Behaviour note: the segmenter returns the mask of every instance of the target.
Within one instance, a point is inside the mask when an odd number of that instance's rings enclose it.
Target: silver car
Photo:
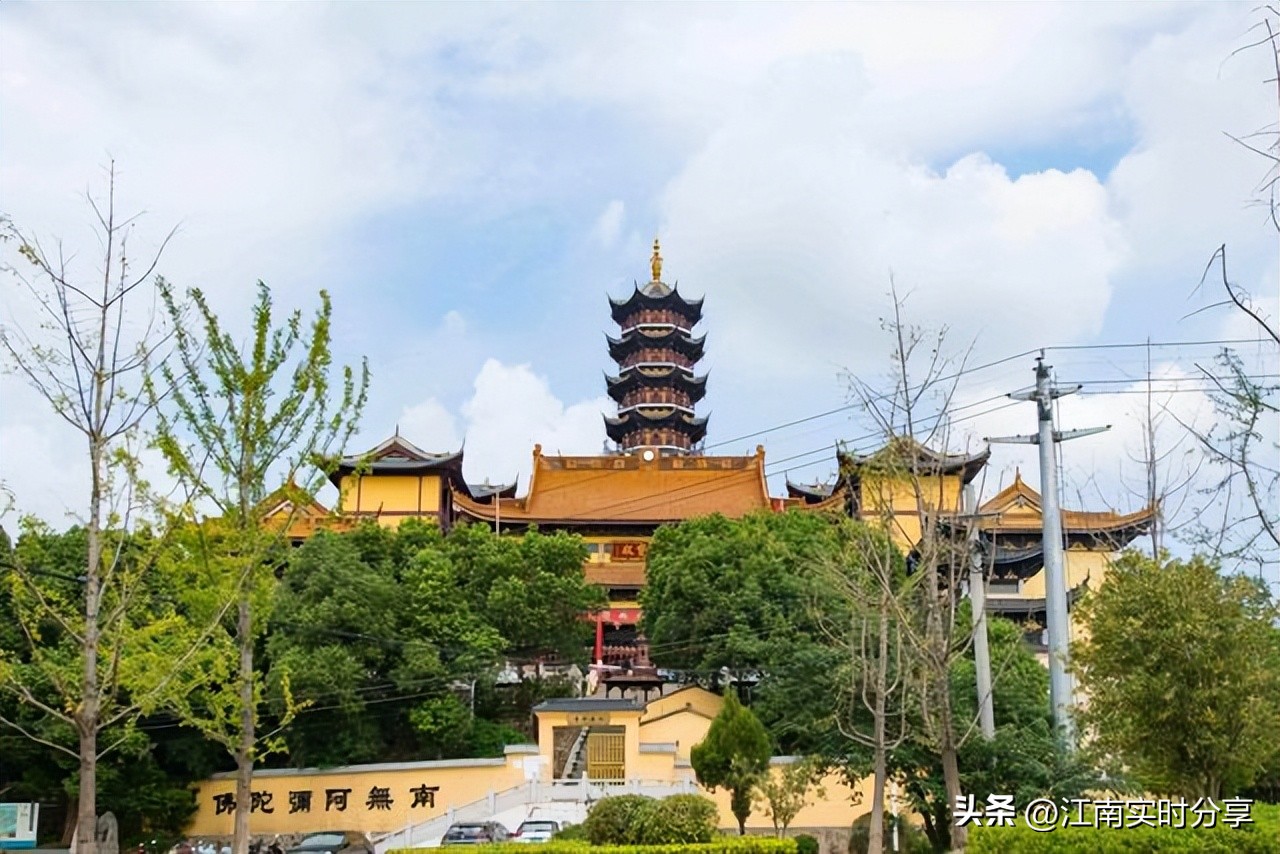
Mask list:
[[[558,822],[550,820],[530,819],[521,824],[513,837],[514,841],[522,843],[534,843],[547,842],[561,829]]]

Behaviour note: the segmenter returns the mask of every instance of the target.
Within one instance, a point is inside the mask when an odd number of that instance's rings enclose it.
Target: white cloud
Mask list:
[[[597,220],[593,230],[594,236],[604,248],[611,248],[616,244],[621,233],[625,214],[625,207],[623,201],[614,199],[608,204]]]
[[[435,452],[444,452],[456,450],[462,445],[461,437],[457,429],[455,417],[440,402],[432,397],[419,403],[405,407],[396,426],[399,433],[421,448]]]
[[[1263,82],[1275,74],[1264,48],[1232,53],[1247,41],[1241,26],[1251,21],[1234,14],[1208,14],[1186,31],[1153,39],[1124,70],[1123,97],[1137,140],[1107,181],[1112,204],[1134,249],[1128,260],[1137,270],[1177,277],[1164,288],[1165,294],[1185,299],[1216,247],[1226,242],[1231,248],[1237,275],[1251,276],[1261,261],[1275,289],[1275,242],[1262,211],[1248,202],[1272,163],[1230,139],[1227,134],[1246,136],[1274,124],[1276,107],[1273,85]]]
[[[475,378],[472,395],[460,408],[465,434],[460,440],[457,429],[458,420],[434,398],[405,408],[400,419],[400,431],[406,438],[429,451],[455,450],[465,440],[464,471],[470,481],[506,482],[518,476],[524,489],[528,484],[533,446],[540,443],[547,454],[599,454],[605,439],[602,414],[613,411],[613,403],[604,397],[567,405],[554,394],[545,376],[537,375],[528,364],[508,365],[489,358]]]
[[[291,291],[330,285],[341,313],[334,332],[347,351],[369,353],[375,380],[366,425],[384,439],[398,413],[404,434],[425,447],[467,441],[468,473],[500,479],[528,468],[529,448],[595,453],[607,400],[566,404],[553,391],[585,368],[553,355],[563,326],[530,318],[527,301],[504,299],[528,279],[571,289],[599,274],[555,255],[574,242],[549,233],[536,253],[521,249],[518,231],[571,221],[589,235],[610,283],[646,266],[651,220],[660,220],[667,275],[706,297],[713,442],[839,404],[838,368],[882,372],[887,348],[879,327],[891,270],[906,292],[913,322],[951,324],[953,344],[981,334],[980,346],[998,356],[1048,342],[1180,334],[1181,300],[1218,243],[1232,246],[1240,280],[1261,296],[1276,293],[1275,236],[1244,202],[1265,168],[1221,133],[1249,131],[1275,118],[1258,52],[1226,59],[1245,39],[1250,7],[1238,4],[982,7],[834,6],[412,7],[156,6],[152,7],[0,6],[0,111],[6,117],[0,180],[7,211],[36,231],[80,238],[87,213],[74,195],[110,152],[124,166],[122,211],[147,206],[151,243],[174,221],[184,227],[164,269],[177,284],[206,286],[224,315],[239,317],[259,276],[275,286],[284,306]],[[56,463],[69,452],[46,417],[5,394],[1,475],[29,494],[63,495]],[[765,437],[771,448],[811,449],[843,432],[828,421]],[[511,291],[471,304],[459,282],[491,262]],[[391,279],[367,275],[375,251],[405,256]],[[567,289],[539,302],[559,320],[574,311]],[[1073,168],[1094,156],[1102,166],[1127,153],[1111,175]],[[430,304],[437,287],[456,287],[445,304]],[[549,379],[520,366],[534,354]],[[472,227],[492,240],[458,241]],[[366,225],[385,243],[366,245]]]
[[[771,378],[796,372],[812,375],[840,364],[858,371],[881,362],[877,320],[888,308],[889,277],[892,272],[902,292],[911,292],[912,318],[918,323],[949,324],[1005,353],[1048,339],[1068,340],[1096,333],[1111,294],[1111,276],[1125,253],[1122,235],[1107,210],[1106,194],[1096,177],[1085,171],[1050,171],[1013,178],[980,153],[964,158],[939,175],[920,164],[875,150],[852,121],[798,89],[784,88],[724,127],[667,188],[663,232],[673,235],[664,246],[672,274],[705,284],[718,362],[732,370]],[[805,116],[804,133],[795,130]]]

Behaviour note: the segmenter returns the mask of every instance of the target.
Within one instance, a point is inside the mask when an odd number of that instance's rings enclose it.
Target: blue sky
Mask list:
[[[1249,201],[1267,166],[1224,136],[1275,124],[1265,53],[1238,49],[1255,21],[1250,4],[699,4],[131,4],[89,5],[6,3],[0,9],[0,208],[30,231],[85,242],[86,211],[76,194],[98,182],[108,156],[119,162],[124,208],[148,211],[138,235],[153,240],[182,223],[162,268],[172,282],[205,288],[227,316],[242,316],[259,277],[287,304],[305,304],[322,287],[334,293],[340,356],[369,358],[375,381],[358,446],[372,446],[398,426],[421,446],[443,450],[467,439],[468,477],[502,479],[527,471],[532,443],[567,453],[596,453],[603,439],[606,294],[621,296],[648,273],[648,244],[661,235],[668,279],[707,300],[710,442],[726,453],[768,448],[775,493],[784,479],[824,478],[835,440],[867,435],[867,419],[854,410],[781,430],[768,428],[846,403],[845,369],[876,384],[887,369],[888,342],[878,327],[892,273],[916,323],[949,326],[948,344],[980,363],[1043,346],[1251,337],[1248,326],[1222,310],[1187,316],[1211,300],[1193,287],[1216,246],[1230,244],[1234,276],[1276,313],[1277,239]],[[59,432],[12,376],[2,379],[0,476],[16,494],[19,509],[57,519],[76,507],[82,485]],[[1078,442],[1065,457],[1069,487],[1087,505],[1134,507],[1135,396],[1108,393],[1063,403],[1064,422],[1116,424],[1110,436]],[[1064,379],[1140,379],[1144,358],[1122,349],[1050,352]],[[950,438],[956,448],[986,435],[1030,430],[1031,410],[972,405]],[[1029,383],[1033,362],[1026,358],[965,376],[958,402],[970,404]],[[1157,370],[1187,376],[1213,346],[1157,350]],[[993,493],[1017,466],[1035,471],[1029,452],[1000,449],[985,490]],[[1183,418],[1209,417],[1191,384],[1163,401]],[[4,323],[23,320],[25,307],[6,290]],[[1275,369],[1275,352],[1254,347],[1249,357]]]

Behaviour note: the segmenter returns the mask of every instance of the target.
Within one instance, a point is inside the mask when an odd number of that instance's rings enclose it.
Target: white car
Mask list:
[[[558,822],[550,820],[531,819],[523,822],[519,827],[513,837],[513,841],[523,843],[534,843],[547,842],[561,829]]]

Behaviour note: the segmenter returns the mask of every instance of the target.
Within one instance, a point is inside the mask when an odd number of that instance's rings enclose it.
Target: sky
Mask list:
[[[201,287],[232,328],[244,329],[257,280],[268,282],[280,307],[312,308],[322,288],[334,297],[336,359],[370,364],[372,392],[351,452],[371,447],[396,430],[429,451],[464,449],[467,479],[527,483],[533,443],[552,453],[600,453],[604,440],[607,304],[647,279],[651,240],[661,237],[665,279],[704,302],[710,452],[739,454],[765,444],[771,489],[832,476],[836,442],[867,450],[878,441],[873,419],[850,400],[851,379],[882,390],[891,382],[891,282],[911,324],[946,333],[939,349],[959,367],[948,446],[974,449],[983,437],[1034,431],[1034,405],[1003,398],[1030,385],[1039,348],[1063,383],[1085,382],[1084,392],[1060,401],[1061,428],[1113,425],[1109,433],[1063,444],[1064,492],[1076,507],[1131,510],[1143,504],[1142,427],[1150,371],[1171,481],[1197,464],[1179,423],[1212,424],[1200,377],[1221,344],[1232,340],[1254,372],[1277,374],[1277,353],[1239,313],[1211,307],[1222,295],[1200,280],[1217,247],[1228,246],[1229,275],[1277,317],[1277,236],[1257,202],[1269,163],[1231,138],[1276,129],[1276,95],[1253,4],[96,4],[0,4],[0,209],[28,233],[62,240],[90,276],[96,249],[84,192],[103,193],[105,164],[116,162],[118,209],[142,213],[131,238],[139,255],[177,227],[158,268],[176,287]],[[60,523],[85,504],[86,480],[78,439],[11,373],[0,378],[0,479],[14,496],[7,518],[26,512]],[[990,496],[1020,471],[1036,484],[1035,448],[999,445],[981,487]],[[3,282],[0,323],[29,324],[32,309],[12,280]],[[1205,499],[1191,493],[1179,512],[1192,515]]]

